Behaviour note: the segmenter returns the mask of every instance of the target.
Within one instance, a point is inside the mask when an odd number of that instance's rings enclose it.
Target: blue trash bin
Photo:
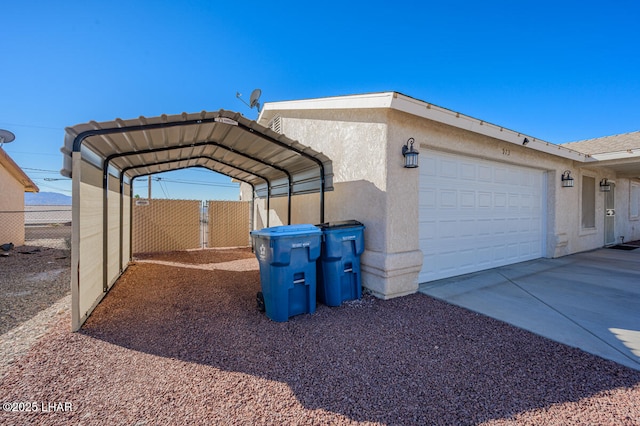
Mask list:
[[[320,255],[322,231],[312,224],[277,226],[251,232],[254,250],[260,266],[260,276],[262,295],[266,314],[272,321],[283,322],[288,321],[289,317],[305,313],[313,313],[316,309],[316,261]]]
[[[360,299],[362,295],[360,264],[360,256],[364,250],[364,232],[365,226],[360,222],[353,220],[331,222],[317,225],[323,231],[321,255],[317,266],[318,272],[317,299],[328,306],[340,306],[343,301]]]

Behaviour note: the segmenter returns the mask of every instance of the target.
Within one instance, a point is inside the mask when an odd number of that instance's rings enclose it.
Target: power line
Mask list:
[[[228,183],[215,183],[199,181],[186,180],[176,179],[152,178],[152,180],[165,182],[185,184],[194,185],[206,186],[219,187],[224,187],[237,188],[240,184]]]
[[[20,127],[31,128],[45,129],[52,130],[64,130],[64,128],[57,127],[43,126],[32,125],[4,122],[0,122],[4,125]]]
[[[35,155],[54,156],[58,157],[61,155],[59,154],[50,153],[36,152],[37,153],[30,152],[26,152],[16,151],[10,150],[9,152],[12,154],[22,154]]]
[[[59,188],[51,185],[45,184],[38,184],[38,185],[49,189],[53,189],[57,191],[68,193],[72,193],[72,190]]]
[[[158,182],[161,189],[166,198],[170,198],[169,197],[166,190],[166,186],[164,183],[162,178],[159,177],[154,179]]]
[[[30,168],[22,167],[22,170],[26,170],[30,171],[41,172],[54,173],[59,174],[59,171],[57,170],[48,170],[42,169]]]

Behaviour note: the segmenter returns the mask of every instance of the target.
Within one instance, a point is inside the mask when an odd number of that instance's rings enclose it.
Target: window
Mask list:
[[[630,219],[640,219],[640,183],[631,183],[630,202]]]
[[[582,179],[582,228],[595,228],[595,177],[583,176]]]

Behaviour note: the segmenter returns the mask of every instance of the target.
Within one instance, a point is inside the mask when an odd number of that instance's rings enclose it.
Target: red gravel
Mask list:
[[[256,310],[255,295],[259,288],[259,272],[212,271],[176,268],[153,264],[132,265],[79,332],[70,334],[68,318],[35,345],[27,356],[18,361],[0,384],[0,402],[73,403],[72,412],[0,413],[1,424],[278,424],[350,424],[359,422],[381,424],[598,424],[627,425],[640,424],[640,372],[543,338],[492,319],[419,294],[386,301],[370,297],[335,308],[319,306],[315,314],[295,316],[285,323],[275,323]],[[206,262],[229,261],[226,255]],[[240,250],[237,258],[246,258],[246,251]]]

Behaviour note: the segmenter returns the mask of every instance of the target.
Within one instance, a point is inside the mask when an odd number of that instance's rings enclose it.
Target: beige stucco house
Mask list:
[[[12,243],[17,246],[24,245],[25,240],[24,197],[24,192],[38,192],[39,190],[35,184],[1,147],[0,150],[0,244],[8,243]]]
[[[394,92],[268,103],[263,106],[258,122],[326,155],[333,161],[333,190],[326,193],[325,221],[355,219],[365,223],[365,251],[361,257],[363,285],[380,298],[390,298],[416,292],[420,283],[542,257],[553,258],[640,238],[640,132],[608,138],[558,145]],[[269,225],[286,224],[287,206],[284,198],[275,198],[267,210],[263,199],[257,203],[255,228],[266,226],[266,211],[270,212]],[[306,201],[293,203],[291,223],[318,223],[318,196],[300,194]],[[402,149],[412,137],[419,152],[419,168],[405,168]],[[249,198],[250,190],[245,185],[243,196]]]
[[[62,175],[72,178],[72,270],[72,329],[77,331],[132,260],[132,181],[151,174],[191,167],[202,167],[243,181],[241,199],[254,202],[249,221],[253,229],[292,223],[315,223],[353,219],[365,223],[365,250],[361,258],[362,285],[378,296],[386,299],[416,292],[420,283],[542,257],[556,257],[626,241],[640,239],[640,145],[637,133],[615,138],[615,149],[608,149],[610,139],[560,146],[393,92],[264,104],[258,123],[232,111],[188,113],[79,124],[65,129]],[[403,149],[411,139],[420,154],[418,168],[405,168]]]

